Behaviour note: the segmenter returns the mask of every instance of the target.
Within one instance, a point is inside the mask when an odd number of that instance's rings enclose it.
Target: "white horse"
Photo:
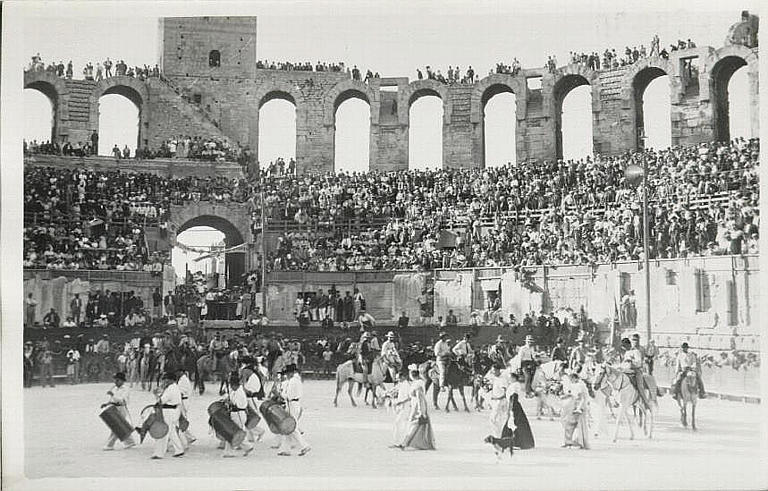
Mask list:
[[[594,386],[595,390],[602,390],[607,384],[615,394],[619,402],[619,412],[614,430],[613,443],[617,440],[619,428],[622,420],[626,420],[630,431],[630,439],[634,439],[634,431],[633,424],[635,420],[634,412],[630,411],[630,407],[636,409],[644,421],[643,428],[647,437],[652,438],[655,413],[658,407],[656,395],[656,384],[651,375],[645,375],[646,385],[650,388],[647,392],[648,408],[641,401],[639,392],[632,383],[629,376],[623,372],[607,364],[603,363],[596,369]]]
[[[338,397],[344,383],[348,383],[348,393],[353,406],[357,405],[352,395],[353,383],[365,384],[371,389],[373,394],[372,401],[372,407],[376,409],[377,388],[381,387],[385,389],[384,384],[390,365],[383,357],[379,356],[373,359],[371,373],[367,375],[354,371],[354,360],[349,360],[337,366],[336,374],[336,381],[337,383],[334,401],[334,406],[338,406]]]

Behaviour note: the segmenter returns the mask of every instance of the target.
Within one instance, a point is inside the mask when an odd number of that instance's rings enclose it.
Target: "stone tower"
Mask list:
[[[160,43],[160,65],[164,74],[169,77],[253,78],[255,74],[257,46],[257,17],[216,16],[214,17],[187,17],[163,18],[159,19]]]

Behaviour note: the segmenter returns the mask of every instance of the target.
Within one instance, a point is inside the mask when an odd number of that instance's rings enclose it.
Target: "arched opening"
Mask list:
[[[506,86],[499,85],[489,88],[483,95],[483,127],[484,149],[484,167],[499,167],[508,164],[515,164],[517,160],[516,151],[516,95]]]
[[[715,136],[718,141],[727,141],[737,136],[749,136],[749,103],[747,70],[741,68],[747,65],[746,61],[742,58],[737,56],[727,56],[716,63],[712,70],[712,78],[715,119]],[[732,134],[732,130],[738,131],[741,135]]]
[[[131,88],[123,86],[114,86],[105,91],[99,99],[99,111],[98,115],[99,141],[98,155],[107,156],[113,156],[113,150],[116,146],[122,153],[125,147],[128,147],[131,157],[135,156],[136,149],[140,144],[140,122],[142,102],[141,97]]]
[[[29,143],[36,142],[39,144],[47,141],[51,142],[55,142],[55,106],[56,96],[54,92],[31,86],[24,90],[24,134],[23,138]]]
[[[591,87],[586,79],[580,75],[567,75],[558,81],[554,88],[556,128],[556,154],[559,159],[580,159],[593,153],[592,114],[592,100]]]
[[[258,160],[262,169],[266,169],[272,162],[276,163],[281,159],[285,162],[286,168],[290,161],[296,157],[296,107],[292,97],[282,93],[271,93],[261,103],[259,114]]]
[[[221,63],[221,55],[219,51],[217,50],[212,50],[209,54],[209,67],[220,67]]]
[[[409,107],[409,170],[415,170],[438,169],[442,168],[443,158],[443,100],[435,93],[430,92],[422,94],[415,94]]]
[[[636,114],[637,149],[641,150],[645,148],[661,149],[671,147],[671,98],[669,77],[661,68],[649,67],[640,71],[633,80],[633,87],[635,100]]]
[[[340,95],[335,104],[334,164],[335,173],[344,172],[365,172],[369,171],[370,111],[369,102],[362,93],[349,91]]]
[[[242,285],[245,269],[245,247],[235,247],[244,244],[242,234],[227,220],[220,217],[210,216],[200,216],[189,221],[181,227],[177,233],[172,253],[172,264],[180,281],[184,282],[192,274],[199,272],[206,276],[211,284],[215,284],[217,288],[231,288]]]

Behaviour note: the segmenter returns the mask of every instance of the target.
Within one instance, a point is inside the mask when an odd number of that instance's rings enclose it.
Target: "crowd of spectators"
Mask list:
[[[580,64],[594,70],[602,70],[614,69],[634,64],[639,60],[651,56],[659,56],[667,60],[670,53],[679,50],[695,48],[696,44],[690,39],[686,40],[678,40],[677,43],[671,44],[668,49],[660,47],[660,41],[658,35],[654,35],[651,41],[649,50],[643,45],[630,47],[626,46],[622,56],[617,52],[615,48],[609,49],[605,49],[601,58],[600,54],[596,51],[588,53],[571,51],[569,54],[570,63],[575,64]],[[556,67],[552,67],[549,60],[546,65],[552,72]]]
[[[137,65],[133,67],[129,66],[122,60],[113,61],[108,57],[102,62],[87,62],[82,71],[84,80],[99,81],[114,76],[126,76],[139,78],[143,80],[152,77],[160,77],[160,69],[158,63],[151,67],[145,64],[142,67]],[[53,62],[46,64],[42,59],[39,53],[31,57],[31,63],[26,67],[26,71],[44,72],[52,74],[62,78],[72,79],[74,75],[73,63],[70,59],[65,66],[64,61]]]
[[[474,70],[471,65],[467,68],[466,72],[462,75],[460,67],[458,65],[455,67],[449,66],[446,74],[444,76],[439,69],[435,71],[431,66],[427,65],[423,73],[421,69],[417,69],[417,80],[424,80],[424,73],[426,73],[426,80],[435,80],[442,83],[451,85],[460,83],[463,84],[472,84],[477,82],[478,80]]]
[[[225,139],[221,138],[184,135],[180,135],[163,141],[157,150],[152,150],[147,147],[137,149],[135,158],[142,159],[169,158],[223,162],[239,162],[244,159],[252,158],[248,149],[244,148],[238,144],[232,145]]]

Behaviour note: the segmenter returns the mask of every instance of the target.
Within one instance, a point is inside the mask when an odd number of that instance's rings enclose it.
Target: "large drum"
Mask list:
[[[220,401],[216,401],[209,406],[208,411],[210,416],[209,423],[214,429],[218,436],[229,443],[234,447],[240,446],[247,434],[231,419],[229,410],[224,403]]]
[[[251,430],[257,426],[261,419],[258,412],[249,404],[247,407],[246,414],[247,416],[245,425],[247,429]]]
[[[156,440],[164,438],[168,434],[169,428],[162,416],[161,409],[154,406],[147,406],[153,408],[153,411],[147,416],[142,425],[143,430],[148,431],[152,438]],[[145,412],[142,409],[142,414]]]
[[[132,426],[114,405],[110,404],[100,412],[100,417],[114,434],[122,441],[125,441],[131,434],[134,430],[133,426]]]
[[[269,400],[262,403],[259,410],[267,423],[270,429],[274,434],[287,435],[292,433],[296,430],[297,422],[278,401]]]

